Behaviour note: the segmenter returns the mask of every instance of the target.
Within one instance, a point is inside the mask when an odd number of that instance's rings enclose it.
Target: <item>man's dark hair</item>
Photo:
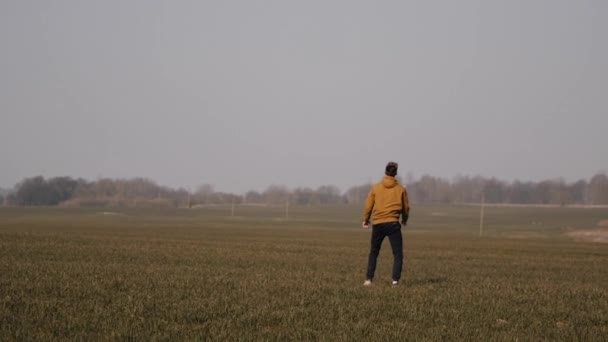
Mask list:
[[[398,165],[397,163],[393,162],[389,162],[386,166],[385,170],[385,174],[388,176],[394,177],[397,175]]]

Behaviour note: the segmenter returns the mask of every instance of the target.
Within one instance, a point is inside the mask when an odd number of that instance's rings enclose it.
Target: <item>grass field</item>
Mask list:
[[[608,244],[573,241],[566,233],[579,229],[595,229],[600,221],[608,219],[608,209],[486,207],[484,237],[479,237],[479,208],[471,206],[415,206],[404,236],[406,262],[402,286],[389,286],[392,257],[389,244],[385,241],[379,260],[376,280],[371,288],[363,288],[370,232],[359,227],[360,207],[340,206],[320,208],[290,207],[290,220],[284,220],[282,208],[238,207],[234,218],[227,206],[196,209],[106,209],[0,208],[0,341],[25,340],[325,340],[364,341],[402,340],[525,341],[608,341]]]

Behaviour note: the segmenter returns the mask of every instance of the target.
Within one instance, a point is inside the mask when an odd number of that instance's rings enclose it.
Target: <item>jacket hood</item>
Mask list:
[[[395,187],[398,183],[398,181],[393,177],[388,176],[384,176],[381,182],[384,187],[387,188],[391,188]]]

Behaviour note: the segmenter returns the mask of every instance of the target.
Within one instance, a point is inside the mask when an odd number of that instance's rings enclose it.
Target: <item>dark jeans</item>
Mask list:
[[[394,259],[392,273],[392,279],[398,281],[400,280],[403,262],[403,242],[401,230],[401,224],[397,221],[391,222],[378,224],[372,226],[371,247],[368,262],[367,279],[373,279],[375,272],[377,260],[383,240],[388,235],[392,250]]]

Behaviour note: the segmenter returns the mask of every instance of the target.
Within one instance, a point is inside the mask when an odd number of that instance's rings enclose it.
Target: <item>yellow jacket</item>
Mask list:
[[[388,176],[384,176],[381,182],[373,186],[368,195],[365,205],[363,223],[369,223],[371,217],[373,220],[373,224],[377,224],[389,222],[399,221],[400,215],[403,215],[402,221],[406,222],[409,215],[409,202],[407,190],[393,177]]]

